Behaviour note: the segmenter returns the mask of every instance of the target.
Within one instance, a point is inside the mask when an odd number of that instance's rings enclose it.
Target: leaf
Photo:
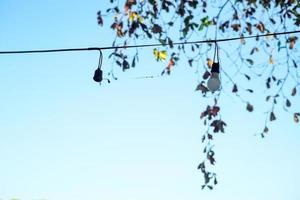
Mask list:
[[[212,106],[214,107],[210,110],[211,115],[216,116],[217,116],[218,112],[220,111],[220,107],[216,106]]]
[[[211,191],[213,188],[213,186],[207,185],[207,186]]]
[[[209,173],[205,172],[204,175],[205,184],[209,183],[210,180]]]
[[[143,24],[144,20],[141,16],[137,15],[139,16],[137,18],[140,24]]]
[[[208,58],[207,59],[207,66],[210,68],[212,68],[213,63],[212,59]]]
[[[214,165],[215,163],[216,162],[214,156],[213,158],[213,154],[208,154],[207,158],[210,162],[211,165]]]
[[[292,36],[288,38],[287,42],[289,42],[289,49],[293,49],[295,45],[296,41],[298,38],[294,36]]]
[[[246,109],[250,112],[251,112],[255,109],[254,108],[248,101]]]
[[[271,82],[271,78],[269,77],[266,81],[266,87],[269,89],[271,87],[270,82]]]
[[[263,33],[265,31],[265,27],[263,23],[261,21],[260,23],[256,25],[256,27],[259,31]]]
[[[211,75],[209,71],[205,71],[202,77],[204,80],[208,79],[210,75]]]
[[[136,0],[127,0],[124,6],[124,9],[125,13],[129,11],[131,9],[132,5],[135,5],[136,4]]]
[[[273,65],[274,63],[274,61],[271,54],[269,57],[269,64]]]
[[[170,48],[173,48],[174,47],[173,42],[169,37],[168,39],[168,46],[169,44]]]
[[[132,61],[131,67],[132,65],[133,69],[136,65],[136,56],[135,56]]]
[[[123,67],[122,66],[123,70],[124,71],[130,68],[130,67],[129,63],[125,60],[124,60],[122,65]]]
[[[292,91],[291,95],[294,96],[296,95],[297,91],[296,87],[294,87]]]
[[[298,67],[296,62],[293,58],[292,62],[293,60],[293,64],[296,69]]]
[[[287,107],[291,107],[291,103],[289,99],[286,99],[286,105]]]
[[[196,91],[202,91],[200,92],[205,93],[209,91],[207,87],[203,85],[202,81],[201,83],[198,84],[196,88]]]
[[[251,50],[250,55],[253,55],[254,53],[259,51],[260,50],[256,47],[255,47]]]
[[[251,65],[255,64],[253,63],[255,62],[251,59],[246,59],[247,62]]]
[[[206,163],[202,162],[198,165],[197,169],[201,169],[201,170],[205,169],[205,164]]]
[[[276,24],[276,22],[273,18],[269,18],[269,20],[270,20],[272,24]]]
[[[167,51],[163,50],[164,51],[159,51],[155,48],[153,51],[153,53],[154,55],[157,60],[157,61],[161,61],[166,59],[167,57]]]
[[[217,183],[217,178],[215,178],[214,181],[214,185],[217,185],[218,181]]]
[[[122,66],[122,63],[118,60],[116,60],[117,65]]]
[[[241,24],[232,24],[231,27],[235,32],[236,30],[236,32],[240,30],[241,26]]]
[[[270,113],[270,121],[275,121],[276,119],[276,117],[273,111]]]
[[[164,47],[167,43],[167,40],[165,39],[159,39],[159,41]]]
[[[300,113],[294,113],[294,122],[297,123],[299,122]]]
[[[205,139],[205,135],[203,135],[201,139],[202,143],[204,142],[206,138]],[[207,120],[203,121],[206,122],[206,121]]]
[[[246,44],[246,42],[243,36],[241,36],[240,39],[241,44],[244,44],[242,45]]]
[[[246,109],[250,112],[252,112],[254,109],[252,105],[248,102],[247,105]]]
[[[224,126],[226,126],[226,123],[224,121],[220,120],[215,120],[209,125],[215,128],[214,129],[213,132],[216,133],[220,131],[223,133],[224,133]]]
[[[243,75],[245,76],[247,80],[251,80],[251,77],[249,75],[245,74]]]
[[[166,68],[168,74],[170,74],[172,69],[174,68],[172,67],[176,64],[175,63],[173,59],[172,57],[169,61],[169,62]]]
[[[103,26],[103,18],[101,12],[102,11],[98,11],[97,15],[98,15],[97,19],[98,25]]]
[[[193,65],[193,59],[189,59],[188,62],[191,68]]]
[[[232,90],[233,93],[237,93],[238,91],[237,85],[235,83]]]
[[[138,14],[135,12],[130,12],[129,15],[129,21],[133,21],[137,19],[138,18]]]
[[[201,31],[205,28],[206,28],[214,23],[210,20],[209,21],[209,17],[207,16],[203,18],[202,17],[200,25],[198,29],[200,31]]]

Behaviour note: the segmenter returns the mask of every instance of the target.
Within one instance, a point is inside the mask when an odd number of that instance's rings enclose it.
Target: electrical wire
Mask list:
[[[103,54],[101,50],[99,50],[100,55],[99,58],[98,67],[100,70],[102,65],[103,59]]]
[[[101,53],[102,55],[101,50],[124,49],[135,48],[156,47],[161,46],[170,46],[170,44],[153,43],[153,44],[130,45],[118,46],[95,47],[81,48],[75,48],[55,49],[35,50],[12,51],[0,51],[0,54],[21,54],[40,53],[44,53],[61,52],[82,51],[100,51],[100,55]],[[181,42],[175,42],[171,45],[183,45],[192,44],[211,43],[224,42],[236,40],[247,39],[263,37],[274,36],[291,34],[300,33],[300,29],[295,31],[279,32],[270,33],[266,34],[261,34],[250,36],[237,37],[220,39],[210,40],[189,41]]]

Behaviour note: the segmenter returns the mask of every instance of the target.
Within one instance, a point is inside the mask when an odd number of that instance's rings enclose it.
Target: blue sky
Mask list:
[[[217,137],[215,146],[219,184],[213,191],[201,191],[202,175],[196,168],[202,157],[201,135],[204,128],[199,118],[200,113],[207,101],[194,91],[197,81],[194,71],[183,62],[179,63],[171,76],[155,79],[135,80],[136,76],[158,74],[167,63],[156,63],[149,49],[140,51],[141,62],[137,63],[137,68],[126,73],[118,73],[119,80],[100,86],[91,80],[98,61],[98,52],[63,53],[57,54],[0,55],[0,161],[0,200],[15,198],[26,200],[48,199],[57,200],[71,199],[76,200],[87,199],[130,200],[171,199],[175,200],[188,199],[224,199],[263,200],[300,199],[300,171],[300,125],[293,123],[291,115],[278,109],[278,120],[270,126],[271,132],[265,139],[255,136],[263,127],[265,106],[263,92],[255,94],[258,100],[253,100],[256,106],[253,114],[247,113],[245,105],[231,95],[227,94],[223,95],[221,100],[223,117],[229,125],[225,134]],[[1,0],[0,5],[0,50],[11,50],[110,46],[112,39],[110,29],[97,27],[96,12],[108,6],[107,1],[94,0],[78,1],[63,1],[55,0],[35,1]],[[292,101],[294,108],[299,111],[300,107],[298,94]],[[104,65],[110,66],[107,56],[110,52],[104,52]],[[263,82],[256,82],[252,88],[260,87]]]

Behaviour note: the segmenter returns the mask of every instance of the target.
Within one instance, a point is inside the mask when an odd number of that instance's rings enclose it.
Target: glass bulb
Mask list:
[[[219,73],[213,72],[212,73],[208,81],[207,80],[207,85],[208,89],[212,92],[214,92],[220,89],[221,83],[220,79],[219,78]]]

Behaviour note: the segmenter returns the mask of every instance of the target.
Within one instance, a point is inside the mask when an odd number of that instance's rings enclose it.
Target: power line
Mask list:
[[[79,48],[75,48],[55,49],[33,50],[13,51],[0,51],[0,54],[19,54],[38,53],[42,53],[63,52],[84,51],[98,51],[105,50],[118,49],[139,48],[151,47],[166,46],[170,46],[170,44],[167,44],[156,43],[152,44],[148,44],[134,45],[115,46],[97,47]],[[212,40],[207,40],[193,41],[187,42],[189,41],[181,42],[174,42],[173,45],[182,45],[193,44],[212,43],[225,42],[229,41],[245,39],[255,38],[273,36],[284,35],[291,34],[300,33],[300,29],[296,31],[278,32],[277,32],[265,34],[261,34],[250,36],[227,38]]]

